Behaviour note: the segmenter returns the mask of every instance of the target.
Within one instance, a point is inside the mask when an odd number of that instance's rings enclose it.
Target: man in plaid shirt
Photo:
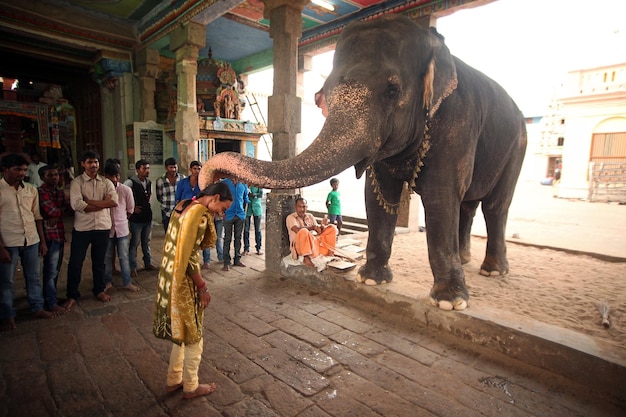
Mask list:
[[[63,258],[65,238],[63,220],[63,215],[70,209],[69,202],[65,195],[64,191],[58,188],[59,180],[59,172],[54,166],[46,165],[39,169],[38,173],[43,183],[38,189],[40,210],[43,218],[44,233],[48,251],[44,257],[43,264],[43,289],[44,301],[46,309],[56,314],[64,314],[67,310],[57,304],[57,281]]]
[[[185,178],[185,176],[177,172],[177,162],[175,158],[171,157],[164,162],[166,171],[156,182],[156,189],[157,199],[161,205],[163,227],[166,232],[167,230],[170,218],[175,205],[176,188],[181,179]]]

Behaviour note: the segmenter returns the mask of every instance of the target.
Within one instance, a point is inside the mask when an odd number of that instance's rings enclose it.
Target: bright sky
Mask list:
[[[502,85],[515,100],[526,116],[542,116],[566,75],[570,71],[626,62],[626,0],[498,0],[486,5],[456,12],[437,21],[437,29],[445,38],[451,53],[492,78]],[[332,53],[314,57],[314,70],[327,75],[332,68]]]
[[[515,100],[526,116],[541,116],[566,75],[570,71],[626,62],[626,0],[499,0],[484,6],[458,12],[437,21],[437,29],[446,39],[446,43],[453,54],[486,74],[501,84]]]

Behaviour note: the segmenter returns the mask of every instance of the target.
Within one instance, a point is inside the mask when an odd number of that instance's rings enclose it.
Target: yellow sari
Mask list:
[[[183,214],[179,213],[185,201],[179,203],[172,214],[165,238],[163,253],[158,279],[158,284],[153,327],[153,332],[156,337],[170,340],[177,344],[195,344],[201,340],[203,327],[203,310],[200,305],[200,295],[196,290],[194,282],[189,275],[201,271],[201,258],[198,250],[214,246],[217,238],[212,215],[205,206],[192,202]]]

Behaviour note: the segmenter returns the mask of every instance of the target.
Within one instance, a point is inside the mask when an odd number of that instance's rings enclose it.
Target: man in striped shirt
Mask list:
[[[176,202],[176,189],[181,179],[185,178],[185,176],[177,172],[177,162],[175,158],[171,157],[165,160],[165,172],[156,182],[156,189],[157,199],[161,205],[162,219],[164,230],[167,231],[170,218]]]

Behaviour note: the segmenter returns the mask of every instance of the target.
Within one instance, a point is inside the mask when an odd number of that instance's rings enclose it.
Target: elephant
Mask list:
[[[477,208],[481,202],[488,233],[486,253],[479,272],[484,275],[503,275],[509,272],[505,241],[507,216],[523,161],[527,142],[525,123],[522,113],[504,89],[494,81],[451,54],[436,28],[424,28],[407,17],[388,15],[373,20],[350,23],[344,30],[337,41],[332,70],[322,88],[328,114],[320,133],[306,150],[292,158],[269,162],[248,158],[236,153],[218,153],[204,165],[206,181],[213,181],[225,175],[238,176],[243,182],[272,189],[292,189],[318,183],[354,165],[358,179],[366,172],[365,199],[369,233],[366,250],[366,262],[357,272],[357,281],[371,285],[392,282],[393,274],[389,264],[398,210],[404,202],[401,197],[407,185],[422,197],[427,235],[428,257],[434,280],[430,295],[431,303],[443,310],[463,310],[470,304],[462,265],[470,261],[470,231]]]

